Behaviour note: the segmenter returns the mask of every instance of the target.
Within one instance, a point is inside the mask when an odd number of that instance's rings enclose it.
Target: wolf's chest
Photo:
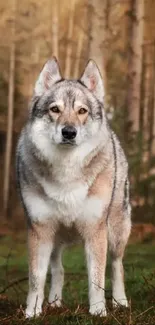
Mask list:
[[[69,182],[65,184],[57,183],[51,183],[45,180],[43,184],[44,190],[49,200],[49,203],[51,207],[52,215],[64,224],[68,225],[71,223],[75,222],[80,219],[82,221],[90,220],[100,218],[102,214],[103,204],[102,200],[98,198],[98,197],[94,195],[92,196],[88,196],[88,185],[83,182]]]
[[[73,214],[78,214],[78,211],[82,208],[85,201],[87,197],[88,192],[88,188],[86,184],[78,182],[68,182],[64,183],[54,182],[48,182],[47,180],[42,183],[46,196],[49,198],[53,207],[56,211],[57,213],[61,213],[63,215],[70,214],[75,213]]]

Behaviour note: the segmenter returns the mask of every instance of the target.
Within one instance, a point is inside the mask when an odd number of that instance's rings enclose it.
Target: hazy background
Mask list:
[[[42,66],[48,58],[54,55],[58,58],[63,73],[66,78],[76,78],[80,76],[88,59],[93,58],[99,66],[103,77],[106,90],[105,107],[110,118],[110,122],[118,135],[128,157],[130,166],[131,191],[133,208],[133,220],[142,222],[155,223],[155,80],[155,0],[69,0],[64,1],[58,0],[21,0],[1,0],[0,5],[0,131],[0,199],[2,203],[0,209],[0,214],[7,222],[23,226],[23,213],[15,187],[15,148],[19,133],[28,114],[28,103],[33,91],[34,83]]]
[[[0,203],[0,215],[1,219],[0,236],[0,324],[7,325],[30,325],[34,324],[43,325],[55,324],[64,325],[97,325],[101,324],[150,325],[155,325],[155,149],[155,0],[22,0],[0,0]],[[133,222],[132,233],[126,251],[124,261],[126,291],[130,308],[126,309],[111,310],[110,264],[108,258],[106,282],[106,295],[108,310],[108,317],[103,319],[92,319],[88,312],[88,296],[87,275],[83,250],[78,245],[65,251],[63,257],[63,264],[65,268],[64,308],[59,310],[48,309],[47,296],[49,288],[50,278],[48,273],[45,294],[44,314],[39,318],[34,320],[25,320],[24,313],[28,284],[28,259],[26,241],[26,224],[22,207],[16,190],[15,179],[15,150],[19,133],[28,115],[28,104],[32,94],[35,81],[41,68],[48,58],[54,55],[58,58],[64,77],[69,78],[79,78],[89,58],[94,59],[98,65],[104,80],[106,93],[105,100],[105,107],[112,126],[119,138],[128,158],[130,169],[131,191],[131,198],[133,209]]]

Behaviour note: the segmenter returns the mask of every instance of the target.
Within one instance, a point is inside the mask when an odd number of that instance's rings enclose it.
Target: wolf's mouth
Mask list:
[[[75,141],[74,140],[64,139],[63,139],[61,143],[63,145],[72,145],[70,146],[76,145]]]

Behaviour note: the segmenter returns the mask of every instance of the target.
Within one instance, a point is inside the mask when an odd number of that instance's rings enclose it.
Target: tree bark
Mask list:
[[[152,156],[155,156],[155,41],[154,43],[154,55],[153,59],[154,67],[153,71],[154,73],[154,78],[153,82],[154,80],[153,91],[153,124],[152,137],[151,150]]]
[[[74,70],[74,74],[73,76],[75,79],[78,78],[79,69],[80,65],[80,61],[82,50],[84,39],[84,34],[82,30],[79,35],[77,46],[76,59],[75,58]]]
[[[73,29],[74,25],[74,13],[76,0],[71,0],[71,6],[69,18],[68,35],[67,40],[68,44],[67,45],[66,53],[65,70],[65,78],[69,78],[71,73],[71,62],[72,46]]]
[[[138,1],[140,0],[133,0],[131,10],[131,20],[132,18],[131,25],[130,45],[129,66],[129,85],[127,97],[127,101],[129,121],[133,122],[132,123],[132,131],[138,131],[139,129],[140,105],[140,99],[141,95],[140,91],[141,89],[142,67],[142,57],[143,51],[142,44],[143,46],[144,12],[144,0]]]
[[[153,73],[153,53],[152,48],[153,50],[153,45],[150,41],[149,43],[145,45],[145,56],[144,65],[145,69],[144,70],[145,72],[143,76],[144,88],[143,112],[143,140],[145,148],[145,151],[143,157],[144,162],[148,161],[148,165],[149,163],[149,158],[151,147],[152,136],[151,135],[153,126],[152,125],[152,121],[153,117],[152,113],[153,99],[152,101],[153,93],[153,87],[152,87],[154,82]]]
[[[59,11],[58,0],[53,0],[52,4],[53,6],[52,24],[52,46],[53,44],[52,49],[53,54],[58,60],[59,56]]]
[[[90,58],[94,60],[98,66],[104,81],[104,87],[106,90],[107,81],[106,72],[107,56],[108,52],[107,39],[108,29],[107,18],[109,6],[109,0],[90,0],[90,10],[92,10],[91,19],[92,19],[91,23],[90,34],[90,45],[89,54]]]
[[[13,129],[13,125],[14,105],[14,99],[15,79],[15,53],[16,49],[15,38],[16,13],[16,0],[13,0],[12,4],[13,8],[12,21],[12,41],[10,45],[10,59],[9,76],[8,97],[8,113],[6,143],[5,159],[4,172],[4,180],[3,197],[4,213],[4,217],[7,217],[8,205],[9,194],[10,184],[10,169],[11,161],[12,147]]]

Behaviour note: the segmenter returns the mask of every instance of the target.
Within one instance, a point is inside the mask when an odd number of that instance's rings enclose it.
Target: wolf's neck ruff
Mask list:
[[[89,189],[97,176],[103,169],[107,168],[107,166],[110,162],[110,133],[106,131],[106,137],[105,134],[105,129],[103,133],[102,127],[99,133],[98,132],[98,137],[94,138],[87,142],[79,146],[74,148],[66,149],[66,147],[62,148],[62,146],[52,145],[51,144],[49,152],[49,147],[45,151],[45,145],[42,138],[40,144],[37,136],[37,141],[32,141],[32,137],[31,132],[28,132],[29,142],[25,144],[28,145],[29,150],[27,149],[26,155],[30,155],[30,160],[32,160],[34,156],[34,162],[37,166],[40,166],[40,170],[42,170],[42,174],[46,176],[46,171],[48,168],[48,176],[52,177],[52,181],[58,181],[59,183],[63,183],[67,185],[67,182],[76,181],[81,180],[86,182]],[[42,145],[44,145],[44,150],[42,150]],[[36,172],[38,169],[36,167]]]

